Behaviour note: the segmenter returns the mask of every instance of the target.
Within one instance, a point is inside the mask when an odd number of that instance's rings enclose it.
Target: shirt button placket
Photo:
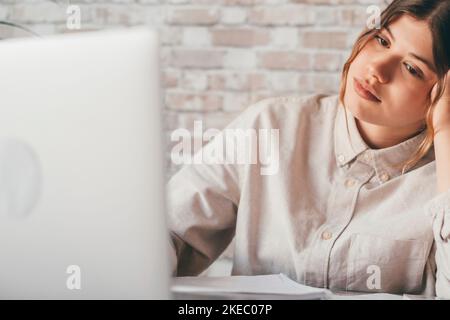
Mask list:
[[[332,228],[325,228],[320,234],[319,238],[322,244],[328,248],[327,264],[328,268],[324,268],[325,272],[324,277],[324,285],[329,286],[331,281],[336,284],[345,286],[346,279],[341,278],[341,270],[330,261],[333,257],[331,250],[335,247],[333,244],[343,233],[346,238],[345,230],[354,216],[357,199],[362,186],[369,181],[375,172],[372,168],[363,163],[356,161],[350,168],[347,174],[344,175],[342,180],[337,180],[335,185],[338,196],[333,197],[333,201],[329,205],[330,210],[338,211],[340,215],[334,216]],[[367,158],[371,160],[371,155]]]

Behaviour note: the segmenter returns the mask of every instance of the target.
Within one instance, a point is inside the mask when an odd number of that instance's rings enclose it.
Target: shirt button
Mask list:
[[[382,182],[385,182],[389,180],[390,178],[390,176],[386,173],[382,173],[384,174],[381,174],[380,178]]]
[[[324,231],[321,236],[322,239],[324,240],[328,240],[332,238],[332,233],[329,231]]]
[[[349,188],[353,187],[355,184],[355,180],[351,179],[347,179],[345,182],[345,186]]]
[[[339,153],[338,158],[339,163],[343,164],[345,161],[345,156],[341,154],[340,155]]]
[[[363,159],[368,162],[372,161],[371,160],[371,155],[369,153],[365,153],[363,156]]]

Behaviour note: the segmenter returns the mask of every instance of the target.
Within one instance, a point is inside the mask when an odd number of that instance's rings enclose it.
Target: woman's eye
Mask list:
[[[406,68],[412,75],[416,77],[421,78],[421,74],[418,71],[408,64],[404,63],[406,64],[404,64]]]
[[[410,65],[406,63],[403,63],[410,74],[417,78],[422,78],[422,76],[420,72]],[[386,48],[390,47],[389,46],[389,42],[382,37],[378,35],[375,35],[374,37],[380,45],[381,45]]]
[[[378,43],[379,43],[384,47],[388,47],[389,45],[389,43],[383,38],[378,35],[376,35],[375,38],[377,39]]]

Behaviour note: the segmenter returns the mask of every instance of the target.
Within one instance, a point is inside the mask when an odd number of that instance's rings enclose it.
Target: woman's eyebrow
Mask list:
[[[416,54],[409,52],[408,55],[410,55],[414,57],[424,63],[429,69],[435,73],[436,73],[436,69],[434,68],[433,64],[424,58]],[[388,32],[390,36],[394,42],[396,41],[395,38],[392,33],[389,27],[387,26],[385,27],[384,27]]]

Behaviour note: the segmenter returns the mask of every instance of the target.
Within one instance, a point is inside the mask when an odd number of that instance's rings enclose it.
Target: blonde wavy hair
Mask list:
[[[434,129],[432,123],[432,117],[434,108],[444,91],[447,79],[446,75],[450,67],[450,34],[449,30],[450,22],[450,0],[393,0],[382,13],[380,19],[380,29],[373,29],[365,28],[358,37],[354,45],[350,55],[343,68],[339,93],[339,100],[345,111],[344,99],[348,72],[351,64],[367,43],[385,27],[389,25],[403,14],[407,14],[419,20],[427,21],[431,31],[433,39],[433,53],[438,81],[437,84],[437,91],[434,99],[428,99],[429,106],[425,118],[426,125],[424,129],[426,132],[424,140],[421,142],[418,148],[409,159],[398,164],[398,167],[402,167],[402,174],[417,164],[427,153],[433,145],[434,133]]]

